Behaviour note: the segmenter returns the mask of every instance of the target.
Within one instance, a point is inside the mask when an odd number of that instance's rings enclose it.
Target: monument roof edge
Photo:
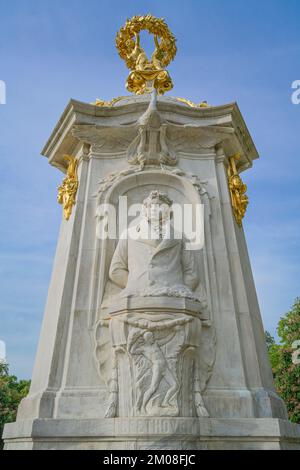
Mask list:
[[[241,163],[242,164],[238,165],[238,170],[241,172],[252,166],[252,161],[260,157],[256,147],[243,116],[237,102],[235,102],[231,105],[233,105],[232,119],[235,129],[237,137],[240,142],[242,150],[242,154],[246,157],[247,162],[243,157]]]
[[[55,142],[58,140],[62,133],[62,128],[66,126],[70,120],[72,113],[73,115],[74,107],[74,100],[70,99],[66,107],[60,117],[57,123],[53,129],[47,141],[41,151],[41,155],[46,157],[49,158],[50,154]]]
[[[107,118],[125,115],[129,112],[142,112],[147,108],[148,100],[146,96],[138,100],[124,104],[119,101],[117,106],[99,106],[83,102],[73,99],[69,101],[41,152],[42,155],[48,158],[50,164],[56,166],[57,154],[69,153],[74,152],[78,143],[78,139],[72,135],[71,130],[74,125],[84,119],[84,115],[96,118]],[[258,153],[237,103],[233,102],[224,105],[203,107],[191,107],[181,102],[176,102],[176,98],[164,98],[158,100],[158,111],[168,113],[173,111],[185,118],[191,118],[196,121],[200,120],[207,121],[219,120],[219,122],[229,119],[230,125],[235,129],[235,139],[238,144],[233,147],[239,149],[242,156],[239,171],[242,171],[252,166],[252,160],[258,158]],[[225,151],[226,155],[234,148],[230,145]],[[60,164],[59,168],[65,172],[65,166]],[[125,98],[129,100],[130,96]]]

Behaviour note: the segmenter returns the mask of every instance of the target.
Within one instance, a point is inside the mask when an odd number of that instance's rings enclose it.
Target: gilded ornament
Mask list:
[[[78,187],[78,181],[77,172],[78,160],[74,157],[66,154],[63,158],[69,162],[68,166],[67,173],[61,185],[59,186],[57,199],[59,204],[62,204],[63,207],[64,219],[69,220],[72,210],[73,205],[75,204],[75,200]]]
[[[180,98],[179,96],[176,100],[183,103],[188,105],[189,106],[193,108],[203,108],[210,107],[210,105],[206,102],[208,101],[203,101],[198,104],[195,103],[190,100],[189,100],[185,98]]]
[[[247,186],[243,182],[237,171],[236,167],[236,163],[240,158],[240,154],[236,153],[228,159],[228,167],[227,171],[228,175],[228,182],[231,200],[232,207],[235,219],[237,223],[241,228],[242,224],[242,220],[245,214],[249,201],[247,195],[246,196]]]
[[[116,37],[116,44],[120,57],[125,60],[127,66],[131,71],[127,79],[126,86],[127,90],[138,94],[150,92],[154,87],[158,94],[163,94],[173,88],[173,84],[168,72],[164,69],[174,58],[177,51],[176,44],[176,40],[163,19],[159,19],[149,14],[144,16],[135,16],[127,20],[124,27],[121,28]],[[154,35],[155,48],[150,61],[140,43],[140,33],[143,29]]]
[[[92,104],[99,107],[113,107],[115,104],[116,103],[126,98],[129,98],[126,96],[118,96],[120,97],[116,97],[109,101],[107,101],[100,99],[97,98],[95,102],[94,103],[90,103]]]

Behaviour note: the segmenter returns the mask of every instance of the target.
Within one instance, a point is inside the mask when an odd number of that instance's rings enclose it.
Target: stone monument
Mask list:
[[[288,421],[285,405],[275,392],[266,350],[265,339],[242,224],[248,201],[240,173],[250,167],[258,155],[237,104],[212,106],[204,102],[196,105],[187,99],[162,96],[174,86],[166,67],[176,54],[176,40],[163,20],[148,15],[129,19],[117,35],[116,46],[130,70],[126,89],[136,94],[90,104],[71,100],[42,151],[51,164],[66,174],[58,193],[58,201],[63,207],[63,216],[37,355],[29,395],[20,403],[16,422],[4,426],[5,449],[297,449],[300,442],[300,427]],[[155,49],[150,61],[142,48],[139,34],[144,28],[154,35]],[[186,231],[186,221],[195,220],[194,231]]]

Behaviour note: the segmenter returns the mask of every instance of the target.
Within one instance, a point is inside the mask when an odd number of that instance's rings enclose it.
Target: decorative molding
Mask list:
[[[213,149],[222,142],[230,139],[235,130],[230,127],[213,125],[176,124],[163,118],[157,107],[157,97],[155,89],[151,95],[151,99],[145,112],[133,124],[107,126],[90,124],[75,124],[71,132],[75,137],[91,146],[90,152],[104,156],[125,152],[129,165],[137,165],[141,167],[152,165],[162,166],[160,165],[176,166],[179,153],[188,150],[190,154],[198,155],[205,150]]]
[[[114,173],[112,173],[103,178],[98,181],[98,188],[97,193],[93,196],[98,198],[98,203],[102,202],[102,195],[108,191],[112,185],[117,183],[122,180],[126,176],[128,176],[132,174],[151,173],[151,168],[144,169],[143,165],[139,167],[132,166],[124,170]],[[185,178],[190,181],[200,196],[205,196],[209,199],[207,191],[205,187],[207,185],[207,181],[201,181],[197,175],[190,173],[185,172],[179,168],[173,168],[175,169],[168,168],[162,165],[161,168],[161,174],[173,175]],[[152,169],[157,170],[155,167]]]

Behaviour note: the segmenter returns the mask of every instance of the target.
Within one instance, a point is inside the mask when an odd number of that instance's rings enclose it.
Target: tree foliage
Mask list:
[[[9,371],[8,364],[0,362],[0,437],[2,436],[3,428],[5,423],[11,422],[15,421],[16,417],[17,409],[21,399],[27,395],[29,391],[30,381],[26,380],[17,380],[17,376],[9,375]],[[2,442],[0,438],[0,450],[2,447]]]
[[[286,404],[290,420],[296,423],[300,423],[300,364],[293,363],[292,357],[294,352],[293,342],[300,340],[300,298],[297,298],[291,310],[282,317],[278,324],[277,330],[280,341],[278,345],[272,336],[266,331],[266,341],[276,389],[279,394]]]

